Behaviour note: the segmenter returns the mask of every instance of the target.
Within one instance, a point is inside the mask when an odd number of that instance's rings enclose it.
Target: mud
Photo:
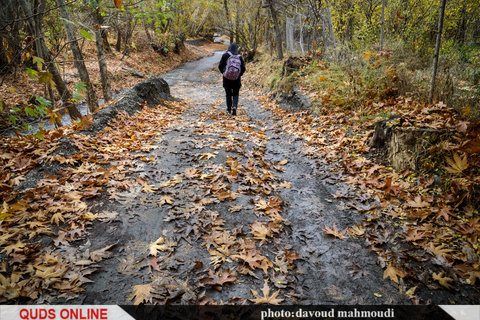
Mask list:
[[[139,188],[117,193],[114,197],[98,197],[91,202],[93,212],[114,212],[115,218],[108,223],[94,222],[89,235],[85,240],[56,250],[65,254],[96,250],[115,243],[113,257],[98,263],[100,271],[88,276],[93,281],[86,286],[86,292],[68,303],[101,304],[120,304],[131,303],[132,286],[154,282],[170,288],[162,301],[166,303],[198,303],[206,297],[227,303],[253,298],[250,288],[260,292],[265,278],[277,279],[269,283],[273,291],[279,290],[283,303],[318,304],[409,304],[410,300],[392,281],[383,279],[382,263],[370,249],[365,238],[332,239],[321,228],[334,225],[340,230],[359,224],[366,218],[361,212],[362,207],[375,205],[374,201],[360,192],[351,200],[332,196],[352,191],[349,187],[339,181],[340,169],[337,165],[303,153],[304,142],[280,130],[279,121],[252,96],[242,90],[238,117],[233,118],[225,112],[220,73],[215,69],[222,52],[210,57],[189,63],[164,75],[174,97],[188,101],[189,107],[176,124],[157,140],[154,149],[146,156],[153,157],[155,161],[139,164],[133,174],[147,179],[149,184],[159,187],[161,191],[155,194],[146,194]],[[239,275],[237,282],[218,291],[198,285],[198,279],[204,277],[211,266],[210,255],[202,244],[201,236],[210,233],[209,222],[216,215],[225,221],[223,227],[232,233],[245,234],[249,229],[249,225],[258,219],[253,202],[255,195],[241,192],[234,201],[206,203],[200,212],[194,208],[199,199],[209,197],[196,180],[180,179],[175,186],[161,187],[162,183],[180,177],[185,169],[194,167],[208,172],[225,163],[227,157],[235,158],[241,163],[260,148],[264,151],[263,161],[270,165],[287,160],[282,170],[275,170],[275,181],[291,181],[291,188],[280,188],[275,191],[286,203],[282,216],[287,219],[284,230],[260,247],[263,254],[273,261],[276,253],[285,249],[300,253],[295,267],[283,278],[270,270],[268,277],[260,268],[250,275]],[[171,251],[160,254],[156,272],[148,264],[148,245],[156,240],[162,235],[176,245]],[[265,136],[260,143],[249,140],[245,133],[234,128],[246,124],[254,134]],[[238,141],[246,145],[241,151],[212,147],[228,141]],[[238,269],[240,263],[227,259],[221,268]],[[444,293],[438,294],[435,303],[448,303],[449,295]],[[219,152],[209,161],[199,160],[199,154]],[[173,204],[162,204],[159,199],[167,194],[175,199]],[[244,209],[235,213],[228,210],[233,205],[241,205]],[[239,191],[242,187],[237,183],[231,183],[230,190]],[[231,131],[223,131],[224,125],[231,126]],[[47,302],[64,302],[59,298]]]

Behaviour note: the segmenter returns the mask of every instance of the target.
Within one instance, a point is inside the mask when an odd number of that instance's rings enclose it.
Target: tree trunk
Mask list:
[[[108,31],[105,29],[101,28],[104,23],[104,19],[100,12],[99,8],[100,6],[99,0],[95,0],[95,9],[94,7],[92,11],[93,13],[93,19],[100,29],[103,44],[104,52],[110,53],[113,51],[112,50],[108,41]],[[88,0],[84,0],[84,4],[88,5]]]
[[[152,37],[151,36],[150,32],[149,32],[147,24],[144,21],[143,23],[144,29],[148,40],[149,42],[149,44],[153,44],[154,42]]]
[[[239,4],[239,0],[235,0],[235,39],[236,43],[239,44],[240,42],[240,33],[241,35],[240,28],[240,15]]]
[[[64,25],[69,43],[73,54],[74,60],[74,64],[77,69],[79,73],[80,79],[85,83],[87,92],[87,102],[89,109],[92,113],[98,109],[98,104],[93,86],[90,80],[89,74],[84,62],[83,55],[77,41],[75,31],[71,22],[67,8],[64,0],[56,0],[59,7],[60,14],[64,20]]]
[[[441,37],[443,29],[444,16],[445,8],[447,0],[441,0],[440,14],[439,18],[438,27],[438,31],[436,41],[435,56],[434,54],[433,69],[431,83],[431,87],[429,97],[429,102],[433,104],[436,77],[437,73],[438,61],[440,49],[441,41]]]
[[[101,29],[96,29],[95,32],[95,36],[97,51],[97,57],[99,65],[101,79],[103,95],[105,101],[108,101],[112,99],[111,94],[111,89],[110,82],[108,77],[107,66],[106,62],[102,36],[101,35]]]
[[[117,36],[117,40],[116,42],[115,49],[118,53],[119,52],[121,51],[121,47],[122,31],[118,17],[118,12],[115,16]]]
[[[228,2],[228,0],[224,0],[224,7],[227,19],[229,30],[230,43],[233,43],[234,41],[234,33],[231,19],[229,11]]]
[[[81,115],[77,108],[71,103],[72,95],[68,89],[53,61],[49,50],[46,44],[40,27],[33,18],[32,10],[30,4],[27,0],[19,0],[21,6],[26,16],[26,21],[29,31],[33,35],[37,54],[44,60],[48,71],[51,75],[64,105],[67,109],[71,118],[74,119],[81,119]]]
[[[327,0],[326,3],[326,7],[322,10],[323,12],[322,17],[327,29],[328,33],[328,42],[327,46],[332,46],[334,49],[336,46],[335,34],[334,32],[332,19],[329,1]]]
[[[273,0],[267,0],[269,9],[273,24],[274,28],[276,46],[277,52],[277,56],[279,59],[283,59],[283,58],[282,38],[279,26],[277,17],[277,13],[273,5]]]
[[[93,16],[93,20],[96,26],[94,26],[95,34],[95,40],[97,52],[97,58],[99,65],[100,74],[102,86],[103,95],[105,102],[111,100],[111,91],[110,82],[108,76],[106,60],[105,56],[104,39],[102,32],[103,31],[102,26],[103,22],[103,18],[100,13],[98,0],[95,0],[93,9],[90,5]],[[84,4],[89,8],[89,0],[83,0]]]
[[[4,45],[4,41],[3,37],[0,36],[0,74],[5,74],[9,72],[10,70],[10,66],[6,53],[6,49]]]
[[[21,54],[23,49],[19,40],[20,23],[18,20],[19,15],[17,4],[11,0],[2,0],[2,7],[0,11],[0,74],[10,73],[14,67],[16,72],[16,66],[21,64]]]
[[[132,41],[131,40],[133,34],[134,28],[135,30],[136,21],[134,21],[134,19],[133,15],[130,14],[128,18],[127,26],[124,32],[124,44],[123,55],[127,55]]]
[[[384,32],[384,22],[385,22],[384,18],[385,0],[382,0],[381,18],[381,26],[380,39],[380,43],[379,50],[381,51],[383,50]]]

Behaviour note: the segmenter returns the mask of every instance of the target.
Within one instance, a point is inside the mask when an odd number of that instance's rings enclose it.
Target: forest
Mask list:
[[[0,19],[0,303],[5,304],[331,304],[480,304],[480,261],[480,2],[473,0],[2,0]],[[240,93],[239,116],[227,113],[218,62],[230,43],[237,43],[246,66]]]

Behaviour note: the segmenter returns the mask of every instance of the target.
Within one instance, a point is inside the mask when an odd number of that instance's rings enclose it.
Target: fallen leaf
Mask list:
[[[153,288],[151,284],[147,284],[143,285],[136,285],[133,287],[133,291],[129,297],[129,301],[134,299],[133,303],[134,305],[138,305],[145,302],[150,303],[152,303],[153,293]]]
[[[108,252],[108,250],[115,246],[115,244],[111,244],[101,249],[96,250],[91,252],[90,255],[91,260],[97,262],[110,257],[114,254],[112,252]]]
[[[451,166],[448,167],[444,166],[444,169],[453,174],[459,174],[461,173],[466,169],[469,167],[467,157],[466,153],[463,157],[461,157],[456,153],[455,152],[452,159],[448,158],[446,158],[446,162]]]
[[[384,272],[383,279],[389,278],[396,283],[399,284],[399,282],[398,277],[403,278],[407,275],[406,274],[404,271],[400,270],[397,268],[392,264],[390,264]]]
[[[322,228],[323,232],[324,230],[326,234],[331,235],[339,239],[346,239],[345,233],[346,231],[347,230],[339,231],[337,228],[335,224],[334,224],[332,228],[329,227],[325,225],[325,228]]]
[[[433,279],[439,282],[439,284],[448,289],[452,289],[452,287],[450,283],[448,283],[453,281],[453,279],[448,277],[443,277],[444,272],[437,273],[433,272],[432,275]]]
[[[280,292],[280,290],[278,290],[270,296],[270,288],[268,285],[268,280],[264,280],[264,285],[262,289],[263,296],[260,296],[258,292],[252,289],[250,289],[255,298],[253,299],[248,299],[253,302],[255,303],[253,304],[268,304],[277,305],[281,302],[285,300],[283,299],[279,299],[277,298]]]

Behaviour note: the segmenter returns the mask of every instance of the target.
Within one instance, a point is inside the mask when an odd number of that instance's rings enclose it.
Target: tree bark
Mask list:
[[[47,68],[48,72],[52,75],[52,79],[56,86],[58,92],[65,107],[66,107],[71,118],[75,120],[82,117],[79,111],[71,101],[72,95],[68,89],[53,61],[49,50],[45,42],[40,26],[35,22],[30,4],[27,0],[19,0],[20,5],[25,14],[27,26],[34,39],[37,54],[43,59]]]
[[[328,2],[328,0],[326,2],[326,7],[322,10],[323,12],[322,19],[326,25],[326,27],[328,31],[328,42],[327,46],[332,46],[334,49],[336,46],[335,34],[334,32],[332,19],[329,0]]]
[[[121,47],[122,31],[119,20],[118,15],[118,13],[116,13],[115,17],[116,25],[115,23],[115,28],[117,32],[117,39],[115,47],[115,49],[118,53],[119,52],[121,51]]]
[[[100,13],[99,6],[99,1],[95,0],[94,5],[96,6],[92,10],[94,23],[97,25],[94,27],[95,33],[95,40],[97,52],[97,58],[99,65],[103,96],[105,101],[106,102],[112,99],[111,92],[111,88],[110,81],[108,76],[104,45],[105,43],[102,31],[103,18]],[[83,0],[87,7],[89,0]]]
[[[237,44],[241,42],[240,39],[241,35],[240,26],[240,15],[239,4],[239,0],[235,0],[235,12],[236,10],[235,19],[235,40],[237,43]]]
[[[108,77],[107,67],[104,49],[103,44],[103,39],[101,35],[101,29],[97,29],[95,32],[95,36],[97,51],[97,57],[99,65],[101,79],[103,96],[105,101],[108,101],[112,99],[110,81]]]
[[[228,2],[228,0],[224,0],[224,7],[226,15],[229,28],[229,31],[230,43],[233,43],[234,39],[234,34],[233,27],[229,11]]]
[[[80,79],[85,83],[87,92],[87,102],[89,109],[92,113],[98,109],[98,104],[93,86],[90,80],[89,74],[84,62],[83,55],[77,41],[75,31],[71,22],[67,8],[64,0],[56,0],[59,7],[60,14],[64,20],[63,23],[67,34],[67,38],[69,42],[73,55],[74,59],[74,64],[77,69],[79,73]]]
[[[379,50],[381,51],[383,50],[384,34],[384,21],[385,23],[384,16],[385,4],[385,0],[382,0],[381,18],[381,26],[380,39],[380,43]]]
[[[441,39],[443,28],[444,16],[445,8],[447,0],[441,0],[440,14],[439,18],[437,35],[435,53],[433,61],[433,69],[431,83],[431,87],[429,97],[429,103],[433,103],[435,88],[436,77],[437,73],[438,61],[441,43]]]
[[[267,0],[269,9],[273,24],[274,28],[276,46],[277,52],[277,56],[279,59],[283,59],[282,39],[280,30],[277,17],[277,13],[273,5],[273,0]]]
[[[10,66],[6,53],[6,49],[3,43],[4,41],[3,37],[1,35],[0,37],[0,74],[5,74],[9,72],[10,70]]]

